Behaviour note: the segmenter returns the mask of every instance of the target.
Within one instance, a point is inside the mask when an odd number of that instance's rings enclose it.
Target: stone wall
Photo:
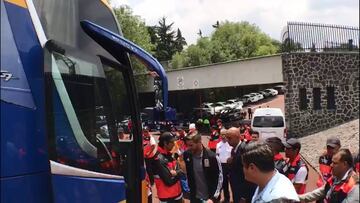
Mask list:
[[[283,76],[286,88],[285,95],[285,112],[289,133],[296,137],[300,137],[321,131],[354,119],[359,118],[359,53],[291,53],[282,55]],[[327,87],[334,87],[335,107],[328,109],[327,102]],[[321,109],[314,109],[314,105],[313,88],[320,88],[321,101],[320,104]],[[306,94],[307,108],[300,110],[300,88],[306,89]]]

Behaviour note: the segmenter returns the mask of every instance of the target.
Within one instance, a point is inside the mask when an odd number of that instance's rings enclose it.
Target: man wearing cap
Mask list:
[[[175,138],[170,132],[164,132],[159,138],[158,150],[154,158],[153,168],[154,170],[154,180],[157,191],[157,195],[161,202],[181,203],[183,195],[180,180],[180,178],[183,174],[177,162],[173,157],[171,151],[175,144]]]
[[[188,150],[184,152],[183,156],[186,166],[186,171],[189,185],[190,189],[190,202],[193,203],[214,202],[218,202],[222,185],[223,178],[222,173],[222,168],[219,160],[215,153],[208,149],[204,147],[201,141],[201,134],[195,133],[186,137],[186,143],[188,147]]]
[[[274,157],[273,156],[274,161],[274,165],[278,172],[279,172],[282,174],[284,174],[287,169],[287,164],[285,159],[281,153],[279,153],[284,151],[284,146],[280,138],[276,137],[270,137],[265,140],[265,142],[268,146],[269,145],[273,153]]]
[[[194,133],[197,129],[195,123],[190,123],[189,125],[189,129],[188,134],[190,134]]]
[[[296,138],[292,138],[284,142],[285,150],[285,154],[288,159],[289,159],[288,162],[287,166],[288,168],[285,174],[290,180],[293,184],[298,194],[303,194],[305,191],[306,187],[306,183],[308,176],[308,169],[304,161],[301,159],[300,154],[301,145],[299,141],[300,140],[294,139]]]
[[[320,187],[324,184],[325,184],[327,180],[331,177],[331,167],[332,159],[333,155],[337,153],[341,146],[340,140],[338,138],[332,137],[330,138],[328,138],[326,142],[326,150],[319,158],[319,163],[320,175],[317,182],[317,186]]]

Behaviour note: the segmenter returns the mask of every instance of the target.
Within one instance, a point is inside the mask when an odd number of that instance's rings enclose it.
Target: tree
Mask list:
[[[157,44],[155,56],[160,61],[166,61],[171,59],[172,55],[176,53],[175,46],[175,31],[172,30],[173,22],[169,24],[166,23],[166,17],[163,17],[158,23],[160,24],[154,27],[157,35]]]
[[[177,29],[177,33],[175,41],[175,48],[177,52],[181,52],[183,49],[183,47],[187,45],[187,44],[184,37],[183,37],[179,28]]]
[[[174,68],[178,68],[186,66],[201,65],[212,63],[224,62],[225,61],[273,54],[278,53],[280,48],[280,43],[272,39],[264,33],[255,25],[245,22],[229,22],[228,21],[221,23],[216,23],[214,32],[208,37],[198,39],[197,44],[189,46],[186,50],[174,57],[172,63]]]
[[[153,52],[155,45],[151,43],[151,36],[149,33],[148,29],[145,25],[145,21],[140,18],[140,16],[134,15],[130,7],[126,6],[122,6],[118,8],[114,8],[114,12],[117,19],[121,26],[122,32],[124,37],[138,45],[143,49],[150,53],[154,53]],[[144,64],[136,59],[135,57],[131,57],[131,63],[135,73],[144,73],[148,71]],[[146,77],[142,77],[136,81],[137,85],[141,86],[145,84]]]

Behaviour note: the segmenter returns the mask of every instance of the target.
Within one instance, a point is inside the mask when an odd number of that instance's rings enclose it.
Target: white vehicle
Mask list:
[[[247,95],[243,95],[245,96],[249,96],[249,101],[252,103],[258,102],[260,100],[264,98],[263,96],[257,93],[251,93]]]
[[[239,100],[235,99],[229,99],[231,100],[227,100],[226,105],[226,106],[232,108],[230,109],[242,110],[243,106],[243,102]]]
[[[235,99],[231,99],[226,101],[225,106],[230,108],[233,109],[234,109],[237,104],[237,100]]]
[[[251,122],[251,127],[254,131],[258,131],[259,133],[259,138],[264,141],[266,138],[273,137],[278,137],[283,140],[287,139],[286,138],[287,129],[286,126],[285,117],[283,113],[280,108],[259,108],[257,109],[256,109],[253,115]]]
[[[274,96],[278,95],[278,91],[274,89],[266,89],[263,91],[268,92],[273,96]]]
[[[220,112],[225,109],[226,109],[225,102],[219,102],[215,103],[211,106],[214,108],[215,112],[216,113]]]

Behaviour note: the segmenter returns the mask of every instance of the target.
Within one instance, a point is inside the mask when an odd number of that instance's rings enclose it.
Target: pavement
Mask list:
[[[261,107],[262,108],[270,107],[271,108],[280,108],[283,112],[285,114],[284,108],[285,109],[284,95],[278,95],[275,97],[266,99],[261,101],[261,102],[249,105],[245,108],[249,107],[253,109],[253,111],[257,108]],[[305,160],[308,164],[309,171],[307,184],[306,191],[306,192],[311,191],[317,188],[316,183],[318,178],[318,174],[316,170]],[[156,189],[157,188],[153,187],[153,202],[155,203],[159,203],[159,201],[156,194]],[[209,137],[203,137],[202,141],[205,147],[206,145],[207,147],[207,142],[209,141]],[[190,203],[190,201],[185,199],[184,203]]]

